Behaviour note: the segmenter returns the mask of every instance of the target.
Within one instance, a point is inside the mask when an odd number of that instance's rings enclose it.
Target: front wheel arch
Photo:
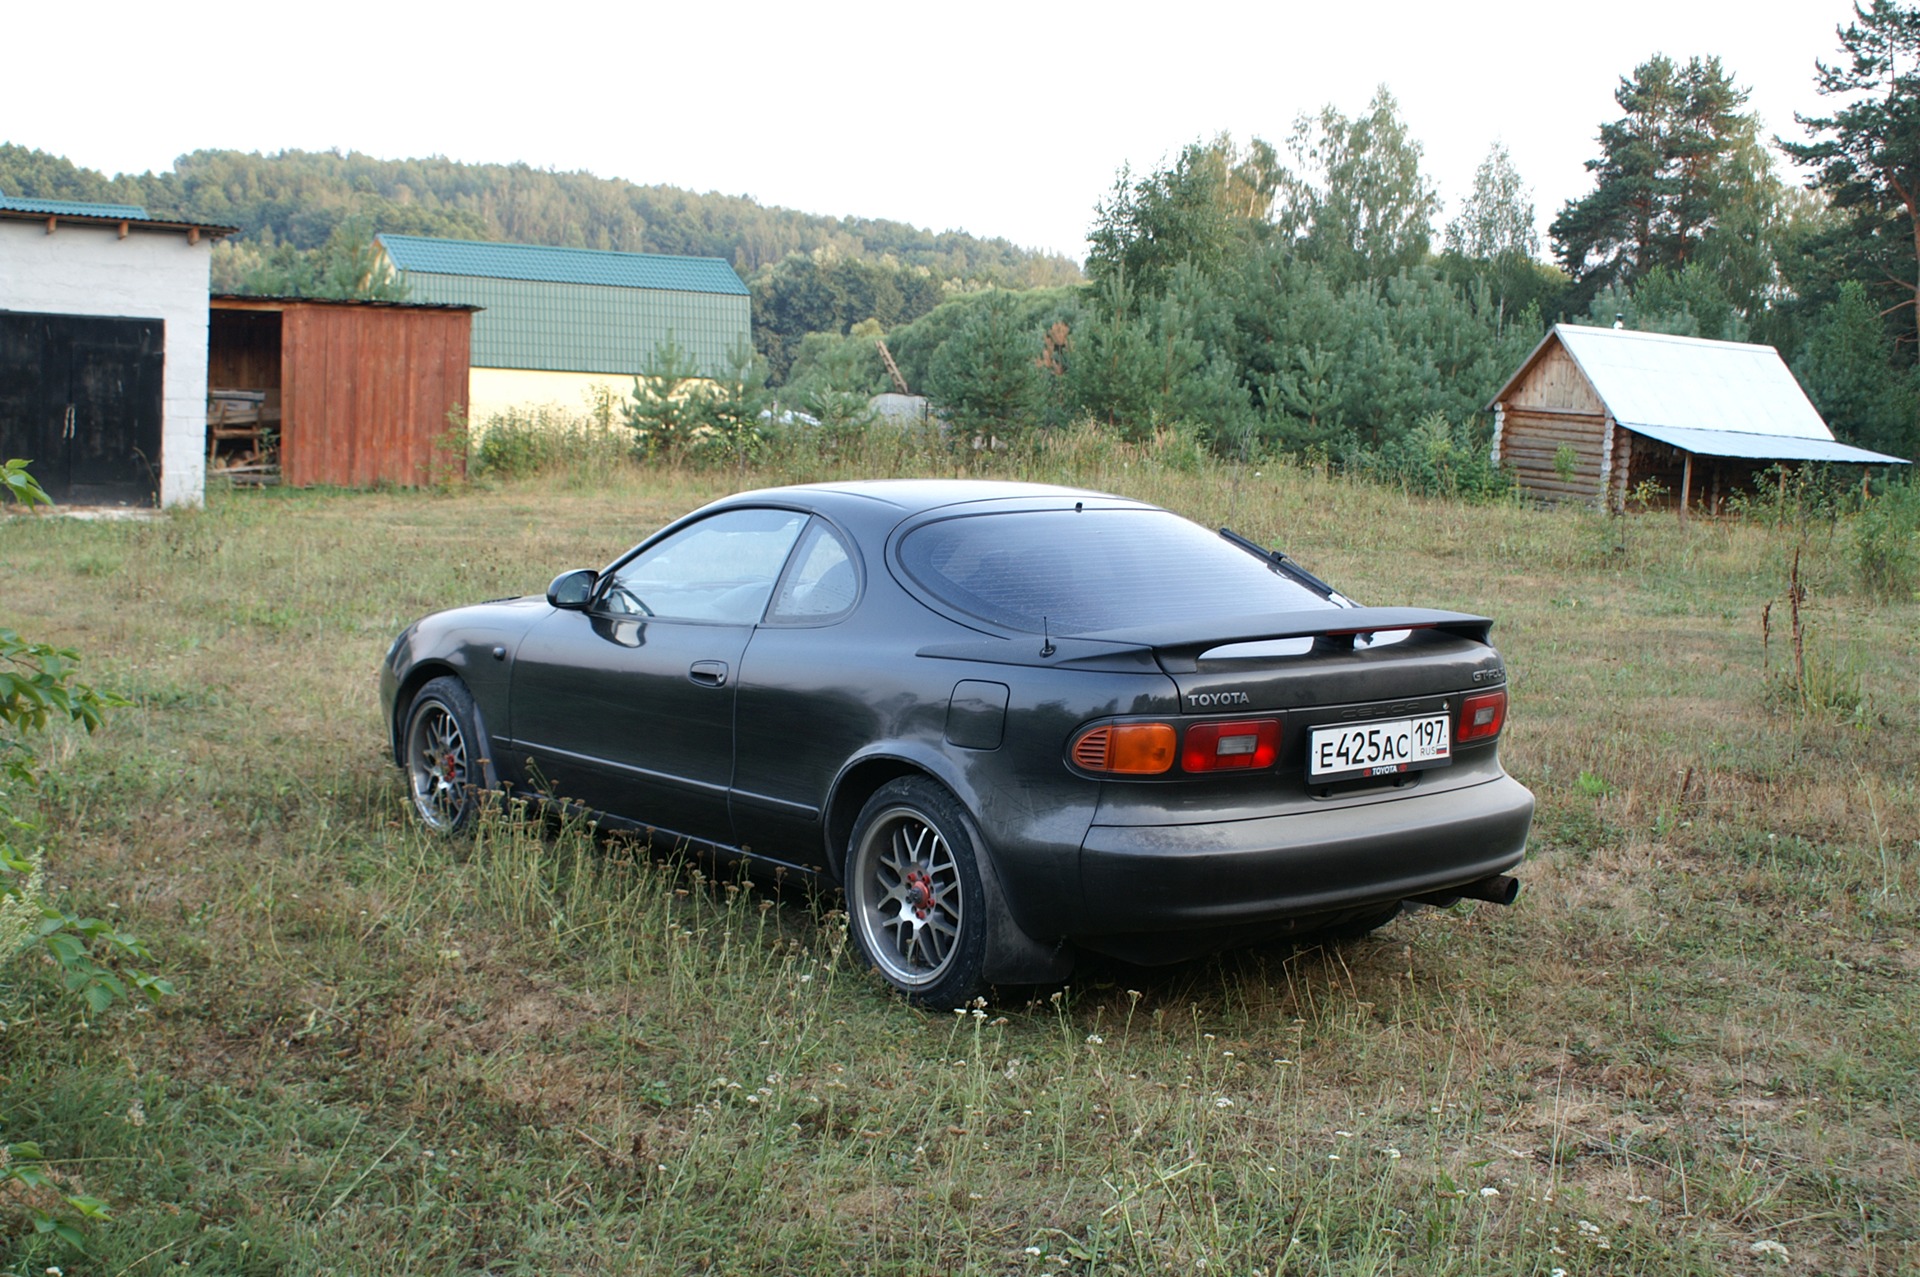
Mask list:
[[[452,665],[437,661],[413,667],[396,689],[391,717],[388,725],[391,753],[396,764],[405,767],[403,738],[408,715],[414,700],[426,685],[440,678],[451,678],[465,685],[466,681],[461,670]],[[479,783],[489,791],[503,788],[500,773],[493,760],[493,741],[486,713],[475,697],[472,712],[474,725],[479,735],[481,769]]]
[[[466,684],[457,675],[443,674],[421,683],[408,699],[400,722],[398,757],[414,816],[426,827],[438,833],[454,833],[469,826],[478,812],[492,775],[484,726],[477,706]]]

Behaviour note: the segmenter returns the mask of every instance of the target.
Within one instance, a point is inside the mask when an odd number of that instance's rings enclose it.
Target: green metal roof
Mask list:
[[[38,214],[143,221],[153,220],[143,206],[60,200],[50,200],[15,197],[0,194],[0,210],[24,212]]]
[[[747,296],[749,290],[726,261],[716,258],[673,256],[384,234],[378,237],[393,265],[411,277],[422,274]]]

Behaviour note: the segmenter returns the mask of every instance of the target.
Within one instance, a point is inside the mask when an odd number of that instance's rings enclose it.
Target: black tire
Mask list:
[[[845,887],[852,938],[861,956],[889,982],[917,1004],[943,1009],[962,1006],[983,988],[987,951],[985,904],[971,822],[957,800],[939,783],[918,776],[898,778],[883,785],[865,804],[854,826],[845,866]]]
[[[425,684],[415,695],[409,707],[402,736],[401,761],[414,814],[428,829],[443,833],[453,833],[469,825],[479,807],[483,783],[482,744],[474,702],[464,683],[454,676],[441,676]]]

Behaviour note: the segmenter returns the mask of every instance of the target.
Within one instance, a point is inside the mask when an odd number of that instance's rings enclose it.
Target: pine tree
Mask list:
[[[1839,246],[1846,259],[1846,273],[1873,284],[1875,295],[1887,297],[1884,305],[1903,312],[1902,341],[1912,343],[1920,300],[1920,12],[1887,0],[1872,0],[1864,7],[1855,6],[1856,21],[1837,31],[1846,58],[1835,65],[1817,61],[1817,86],[1822,95],[1844,95],[1845,103],[1830,116],[1796,118],[1815,140],[1781,145],[1796,162],[1813,170],[1813,184],[1828,195],[1834,207],[1852,215],[1851,234]]]
[[[1757,118],[1742,110],[1748,97],[1716,58],[1693,58],[1683,66],[1659,54],[1622,79],[1614,97],[1625,115],[1600,127],[1601,156],[1586,163],[1595,178],[1594,191],[1564,207],[1549,229],[1560,261],[1575,283],[1574,305],[1578,310],[1607,285],[1631,285],[1659,266],[1677,272],[1695,259],[1737,255],[1737,242],[1769,216],[1778,185],[1757,135]]]
[[[1838,299],[1822,311],[1793,370],[1810,398],[1836,433],[1854,444],[1897,456],[1920,459],[1920,405],[1911,376],[1893,367],[1891,347],[1881,319],[1861,283],[1849,280],[1840,287]]]
[[[929,396],[941,406],[949,420],[962,429],[1004,439],[1017,437],[1032,429],[1041,411],[1045,389],[1039,359],[1042,350],[1040,336],[1022,325],[1009,295],[996,291],[939,351],[930,370]]]

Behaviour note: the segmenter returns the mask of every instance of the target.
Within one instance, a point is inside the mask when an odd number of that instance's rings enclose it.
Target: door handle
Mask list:
[[[729,672],[727,663],[716,660],[701,660],[693,663],[689,670],[689,677],[692,682],[703,686],[722,687],[726,684]]]
[[[70,404],[65,408],[63,427],[63,439],[68,440],[73,440],[75,432],[75,406]]]

